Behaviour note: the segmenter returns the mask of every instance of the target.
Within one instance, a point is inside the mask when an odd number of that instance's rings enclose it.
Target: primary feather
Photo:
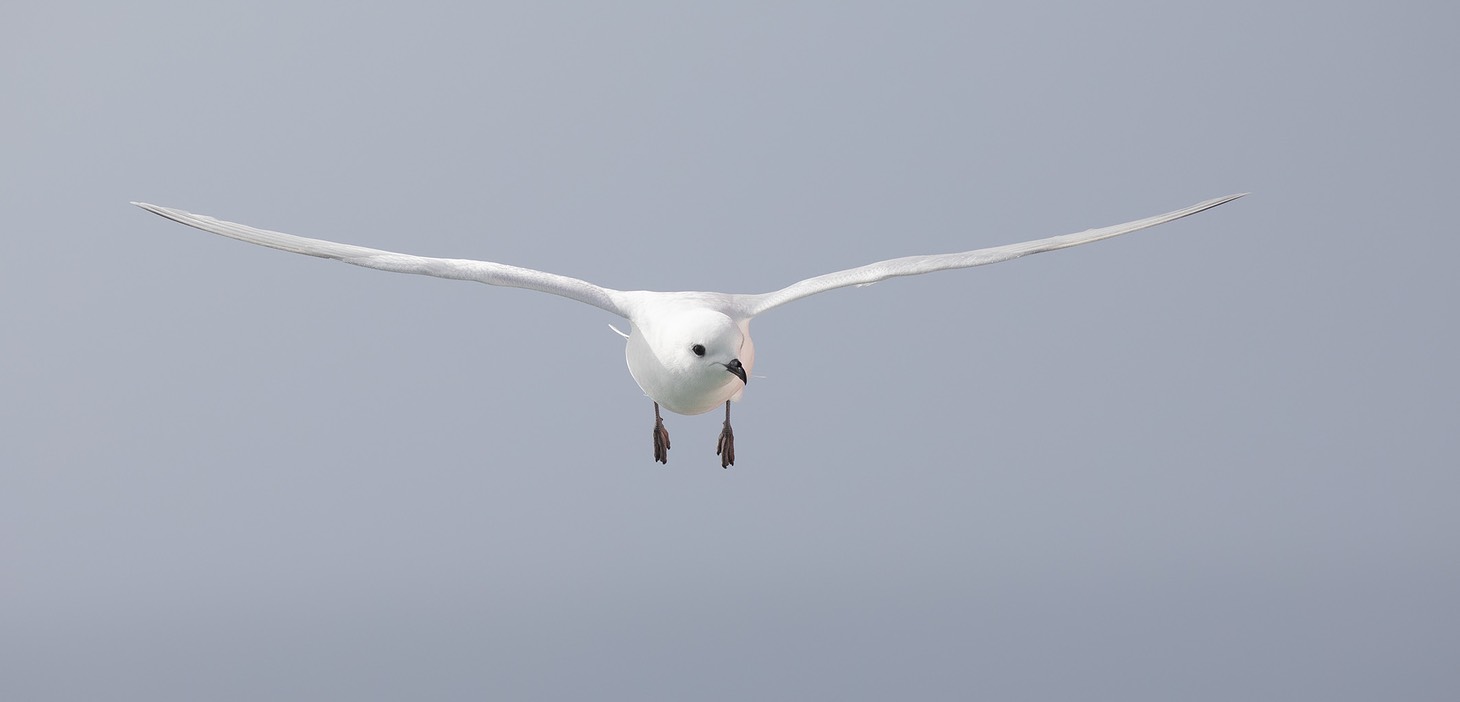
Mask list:
[[[479,260],[422,257],[270,231],[165,207],[134,202],[139,207],[177,222],[226,237],[281,250],[340,261],[364,267],[394,272],[426,275],[442,278],[473,281],[494,285],[529,289],[553,294],[586,303],[623,317],[628,316],[621,303],[620,292],[573,278],[520,267]]]
[[[1122,224],[1025,242],[955,253],[913,256],[887,260],[802,280],[775,292],[735,296],[740,313],[748,318],[795,300],[841,287],[868,285],[895,277],[919,275],[939,271],[972,267],[1001,262],[1032,254],[1056,250],[1093,242],[1132,232],[1198,213],[1244,196],[1240,193],[1205,201],[1186,208]]]

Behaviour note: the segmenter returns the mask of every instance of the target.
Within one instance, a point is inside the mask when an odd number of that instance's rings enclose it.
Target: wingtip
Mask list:
[[[1231,202],[1251,194],[1250,192],[1240,192],[1213,199],[1198,205],[1199,209],[1206,209]]]
[[[129,204],[131,204],[149,212],[162,216],[172,218],[174,211],[169,208],[164,207],[144,202],[134,201]]]
[[[143,202],[134,201],[131,204],[153,214],[185,224],[189,224],[184,218],[190,215],[188,213],[165,207]]]

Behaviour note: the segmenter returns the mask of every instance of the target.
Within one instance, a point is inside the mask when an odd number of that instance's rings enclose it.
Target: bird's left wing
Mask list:
[[[956,253],[914,256],[888,260],[806,279],[774,292],[761,294],[733,296],[736,312],[747,319],[773,308],[804,297],[841,287],[867,285],[894,277],[917,275],[945,270],[973,267],[1005,261],[1031,254],[1061,249],[1113,237],[1168,222],[1206,210],[1236,199],[1247,193],[1241,193],[1205,201],[1183,209],[1135,221],[1103,228],[1020,243]]]
[[[364,267],[394,272],[416,274],[536,290],[579,301],[627,318],[619,291],[601,287],[575,278],[486,261],[422,257],[274,232],[169,208],[134,201],[137,206],[164,217],[195,228],[238,240],[295,253],[337,260]]]

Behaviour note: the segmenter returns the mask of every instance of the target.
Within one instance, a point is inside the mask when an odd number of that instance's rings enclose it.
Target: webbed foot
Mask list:
[[[721,457],[722,468],[727,468],[735,463],[734,442],[734,434],[729,420],[730,402],[726,401],[726,418],[720,435],[717,444],[716,454]]]
[[[658,403],[656,401],[655,406],[655,426],[653,432],[653,440],[654,460],[667,465],[667,453],[670,447],[670,439],[667,430],[664,426],[660,415]]]

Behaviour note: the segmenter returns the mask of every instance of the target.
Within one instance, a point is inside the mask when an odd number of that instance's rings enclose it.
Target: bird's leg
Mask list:
[[[659,409],[659,405],[656,401],[654,404],[655,420],[655,425],[653,433],[654,460],[667,465],[667,453],[670,447],[670,441],[668,433],[662,422]]]
[[[725,421],[717,443],[717,455],[721,455],[722,468],[727,468],[735,462],[734,446],[734,436],[730,421],[730,403],[727,399]]]

